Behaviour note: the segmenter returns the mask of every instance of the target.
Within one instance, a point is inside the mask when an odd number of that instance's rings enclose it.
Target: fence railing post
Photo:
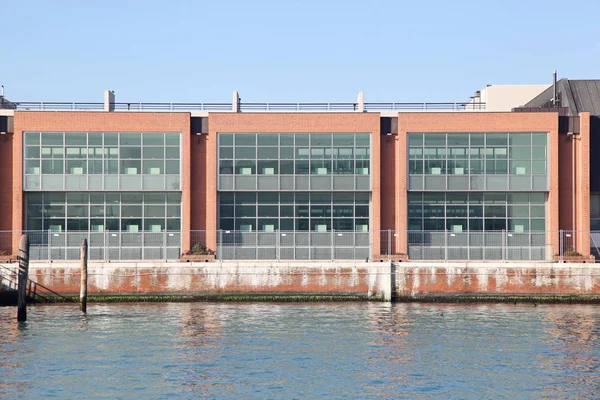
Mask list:
[[[563,258],[564,238],[564,231],[561,229],[559,232],[559,258],[560,262],[563,262]]]
[[[444,229],[444,261],[447,261],[448,257],[448,239],[447,241],[448,235],[448,230],[446,229]]]
[[[276,260],[279,261],[280,259],[280,233],[279,229],[276,229],[275,232],[276,242],[275,240],[276,250]]]
[[[222,260],[223,257],[222,256],[223,238],[222,233],[223,235],[223,233],[222,229],[219,229],[219,236],[216,248],[216,255],[217,259]]]
[[[391,255],[391,229],[388,229],[388,238],[387,249],[388,261],[390,261]]]
[[[334,260],[334,228],[330,229],[330,260]]]
[[[163,228],[163,258],[166,262],[167,258],[167,233],[166,226],[164,230]],[[183,232],[181,232],[180,237],[182,236]]]
[[[48,233],[47,248],[47,256],[49,261],[53,260],[52,259],[51,254],[51,247],[52,249],[51,242],[52,234],[50,229],[48,229]]]
[[[502,261],[505,261],[506,259],[505,249],[506,245],[506,230],[504,229],[502,229],[501,246],[501,255]]]

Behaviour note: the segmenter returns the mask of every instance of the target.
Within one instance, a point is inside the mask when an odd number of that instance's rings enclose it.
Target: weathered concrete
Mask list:
[[[309,294],[352,295],[389,301],[394,293],[400,299],[421,299],[442,295],[446,298],[462,295],[488,295],[501,296],[522,295],[593,296],[600,299],[600,264],[464,262],[413,262],[392,264],[384,262],[304,262],[240,261],[238,262],[190,263],[170,262],[90,262],[88,266],[88,289],[90,295],[107,294],[226,294]],[[80,271],[79,262],[46,263],[33,261],[30,265],[30,278],[35,281],[61,294],[75,294],[79,293]],[[17,264],[3,264],[9,268],[15,268]]]
[[[345,262],[258,262],[247,262],[182,263],[176,262],[122,262],[114,263],[88,262],[88,290],[90,294],[99,293],[268,293],[345,294],[360,295],[374,299],[391,300],[391,268],[389,263]],[[61,294],[72,294],[79,293],[80,267],[78,262],[50,263],[37,263],[31,262],[29,278]]]
[[[473,262],[451,263],[438,263],[415,262],[395,264],[394,269],[395,292],[400,296],[417,296],[427,294],[494,294],[498,295],[519,294],[587,295],[595,295],[600,294],[600,265],[576,263],[477,263]]]

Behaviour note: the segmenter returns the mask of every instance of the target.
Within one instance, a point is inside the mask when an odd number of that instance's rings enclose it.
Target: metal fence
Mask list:
[[[181,232],[123,232],[119,231],[91,232],[58,232],[50,231],[23,231],[18,234],[27,233],[29,237],[31,260],[44,260],[55,261],[80,259],[80,249],[83,239],[88,239],[88,259],[93,260],[162,260],[179,259],[181,252]],[[13,231],[2,231],[0,235],[0,251],[6,252],[11,250]]]
[[[320,232],[298,231],[253,232],[235,231],[219,231],[217,242],[217,254],[220,259],[251,259],[274,260],[323,260],[346,259],[370,259],[372,246],[372,233],[368,231],[338,231]]]
[[[548,241],[548,232],[522,232],[500,231],[484,232],[478,231],[472,232],[436,231],[408,231],[408,257],[413,260],[543,260],[549,260],[553,258],[552,246]]]
[[[233,103],[197,103],[185,102],[173,103],[151,102],[116,102],[111,104],[112,109],[122,111],[214,111],[232,110]],[[341,102],[337,103],[327,102],[287,103],[247,103],[239,102],[239,111],[356,111],[360,108],[358,103],[350,102]],[[455,111],[470,110],[486,110],[486,103],[482,102],[390,102],[372,103],[364,103],[364,111],[401,110],[451,110]],[[0,108],[23,110],[67,110],[90,111],[104,111],[105,104],[101,102],[11,102],[5,101]]]
[[[399,257],[412,260],[504,260],[508,261],[529,260],[564,260],[579,254],[576,250],[589,246],[591,254],[600,257],[600,231],[548,231],[544,232],[478,231],[463,232],[447,231],[329,231],[325,232],[303,231],[274,231],[270,232],[219,230],[215,231],[197,231],[125,232],[121,231],[83,232],[28,231],[21,232],[0,231],[0,256],[14,255],[13,246],[22,233],[29,233],[30,259],[35,260],[77,260],[80,255],[80,247],[84,238],[88,240],[89,260],[177,260],[184,254],[212,254],[219,260],[336,260],[395,259]]]

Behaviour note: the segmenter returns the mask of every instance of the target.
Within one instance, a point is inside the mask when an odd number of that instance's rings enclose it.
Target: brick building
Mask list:
[[[21,232],[29,231],[33,259],[75,259],[82,239],[89,238],[91,259],[176,259],[186,250],[200,247],[215,250],[219,259],[366,259],[391,254],[407,254],[412,259],[545,260],[565,246],[563,230],[571,231],[568,245],[583,254],[590,254],[590,160],[590,126],[595,126],[590,111],[542,98],[565,83],[561,81],[553,87],[488,87],[465,103],[365,103],[361,92],[356,103],[241,103],[236,91],[230,104],[201,103],[195,104],[119,103],[108,90],[103,103],[36,103],[0,101],[0,249],[15,254]]]

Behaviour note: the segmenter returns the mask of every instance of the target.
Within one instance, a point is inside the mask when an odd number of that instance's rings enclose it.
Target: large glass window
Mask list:
[[[152,192],[138,193],[120,192],[74,192],[62,193],[40,192],[38,193],[28,193],[26,197],[26,211],[27,229],[31,230],[72,231],[87,231],[102,232],[108,230],[134,232],[149,231],[158,232],[166,230],[177,231],[181,229],[181,193]]]
[[[130,132],[125,133],[107,132],[24,132],[24,143],[25,175],[54,174],[79,175],[113,174],[134,175],[149,175],[180,174],[180,133]]]
[[[259,231],[292,230],[321,232],[334,230],[369,231],[369,193],[358,192],[354,193],[308,192],[287,193],[267,192],[256,193],[242,192],[233,193],[229,192],[219,193],[219,228],[226,230]]]
[[[452,175],[475,174],[545,175],[547,174],[547,133],[511,132],[509,133],[408,133],[408,144],[409,174],[419,174],[436,175],[445,174]]]
[[[275,175],[279,174],[344,175],[348,174],[365,175],[370,175],[370,134],[366,133],[236,133],[219,133],[219,171],[221,175],[227,174],[244,175]]]
[[[469,193],[462,193],[448,192],[446,193],[410,193],[408,197],[408,224],[409,230],[445,230],[457,232],[470,231],[496,231],[505,230],[513,232],[545,231],[545,193],[507,193],[503,192]]]

